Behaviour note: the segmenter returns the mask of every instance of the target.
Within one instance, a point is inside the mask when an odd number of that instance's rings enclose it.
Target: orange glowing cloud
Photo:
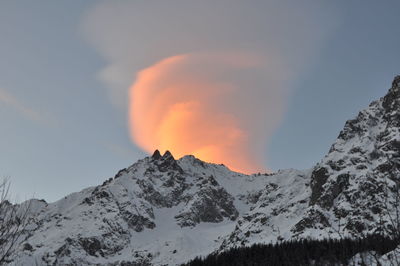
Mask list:
[[[252,57],[241,56],[179,55],[167,58],[139,72],[135,82],[130,89],[130,114],[129,122],[131,134],[135,143],[148,152],[158,149],[162,152],[169,149],[176,157],[192,154],[203,160],[215,163],[222,163],[234,170],[247,173],[265,170],[262,163],[251,148],[253,135],[251,128],[246,127],[247,121],[239,115],[235,115],[240,107],[235,105],[235,101],[240,90],[232,81],[230,77],[237,71],[253,67],[259,63]]]
[[[167,1],[159,1],[157,9],[151,1],[103,1],[89,9],[81,24],[82,33],[108,64],[98,73],[98,78],[105,84],[111,103],[123,113],[128,110],[130,131],[133,140],[138,147],[150,153],[156,149],[172,151],[176,157],[188,154],[193,154],[204,160],[216,163],[223,163],[233,169],[245,172],[257,172],[269,167],[268,155],[272,152],[268,147],[284,118],[291,92],[295,89],[315,61],[315,56],[337,24],[337,16],[330,5],[313,3],[309,5],[284,1],[262,1],[250,5],[245,1],[224,0],[220,1]],[[136,79],[132,85],[132,75],[136,73]]]

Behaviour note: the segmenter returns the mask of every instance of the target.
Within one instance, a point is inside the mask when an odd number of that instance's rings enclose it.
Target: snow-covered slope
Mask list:
[[[113,178],[96,187],[92,187],[70,195],[54,203],[48,204],[42,201],[32,200],[31,211],[34,215],[34,222],[28,227],[29,235],[21,245],[13,264],[27,264],[35,262],[51,265],[56,264],[117,264],[130,263],[164,265],[172,265],[184,262],[198,255],[204,255],[219,249],[221,245],[234,229],[238,219],[254,208],[254,203],[262,194],[266,188],[273,189],[277,186],[289,187],[290,180],[286,176],[294,178],[298,173],[304,181],[304,174],[300,171],[283,171],[275,175],[245,175],[231,171],[223,165],[205,163],[192,156],[186,156],[176,161],[168,151],[162,157],[157,150],[152,156],[139,161],[128,168],[122,170]]]
[[[272,174],[245,175],[231,171],[224,166],[204,162],[192,156],[186,156],[176,161],[168,151],[163,156],[157,151],[153,154],[118,172],[116,176],[106,181],[100,186],[88,188],[52,203],[35,200],[30,201],[33,221],[26,230],[25,239],[17,248],[12,264],[17,265],[80,265],[97,264],[120,265],[176,265],[198,256],[220,251],[235,246],[279,241],[292,238],[357,236],[378,231],[390,232],[389,212],[394,209],[400,176],[400,77],[396,77],[387,95],[369,106],[354,119],[348,121],[327,155],[313,169],[302,171],[291,169]]]
[[[328,154],[309,172],[299,173],[292,175],[286,172],[283,180],[290,182],[271,190],[265,189],[254,208],[238,219],[238,225],[227,240],[225,240],[221,248],[232,247],[239,243],[250,244],[256,242],[276,241],[294,238],[338,238],[347,236],[354,237],[361,237],[367,234],[381,233],[391,235],[394,226],[400,226],[398,215],[400,209],[400,75],[394,79],[391,88],[386,96],[370,104],[368,108],[360,112],[356,118],[346,122],[345,126],[332,146]],[[295,194],[290,195],[286,190]]]
[[[355,236],[366,233],[389,232],[392,221],[388,218],[393,215],[400,202],[398,198],[400,175],[400,76],[393,81],[392,87],[386,96],[370,104],[368,108],[358,114],[355,119],[347,121],[344,128],[336,141],[332,146],[327,156],[315,167],[311,177],[312,193],[310,203],[314,212],[326,218],[326,223],[331,225],[340,223],[342,234],[347,234]],[[305,226],[309,228],[314,225],[310,223]]]

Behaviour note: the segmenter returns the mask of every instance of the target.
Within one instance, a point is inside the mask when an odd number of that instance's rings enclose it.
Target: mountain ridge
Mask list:
[[[276,173],[247,175],[231,171],[226,166],[203,162],[191,155],[176,160],[168,150],[162,155],[157,149],[153,154],[120,171],[101,185],[73,193],[53,203],[30,199],[32,221],[25,230],[23,239],[16,249],[10,265],[18,265],[36,262],[47,265],[65,264],[74,265],[105,264],[110,265],[177,265],[193,258],[239,246],[307,238],[321,239],[328,238],[355,237],[367,234],[390,232],[390,211],[395,209],[400,173],[400,76],[396,76],[387,94],[379,100],[373,102],[353,119],[347,121],[343,129],[325,157],[310,170],[281,170]]]

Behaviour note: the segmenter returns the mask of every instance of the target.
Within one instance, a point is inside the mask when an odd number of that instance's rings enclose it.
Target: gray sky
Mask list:
[[[253,53],[269,63],[249,76],[228,72],[225,77],[247,88],[241,95],[243,106],[232,111],[239,118],[251,107],[259,111],[256,123],[249,123],[249,127],[257,137],[256,143],[261,143],[261,159],[268,169],[311,167],[325,154],[347,120],[372,101],[384,95],[389,87],[393,76],[400,73],[400,38],[398,14],[400,3],[396,1],[301,1],[261,1],[151,1],[39,1],[1,1],[0,6],[0,137],[0,176],[11,176],[13,193],[20,200],[33,196],[53,201],[66,194],[103,181],[147,154],[131,142],[128,124],[128,88],[135,80],[135,73],[171,56],[188,53],[192,54]],[[273,83],[269,77],[278,77]]]

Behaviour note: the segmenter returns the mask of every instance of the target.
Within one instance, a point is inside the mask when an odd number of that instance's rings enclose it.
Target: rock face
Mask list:
[[[176,265],[200,255],[221,251],[235,246],[274,242],[295,238],[316,238],[354,236],[377,232],[390,233],[391,227],[390,217],[399,205],[400,157],[400,77],[396,77],[391,88],[386,96],[372,103],[354,119],[347,121],[342,131],[326,156],[313,169],[302,171],[290,169],[271,174],[246,175],[234,172],[221,165],[206,163],[190,155],[176,160],[170,152],[161,155],[159,151],[118,172],[116,176],[105,181],[102,185],[85,189],[52,203],[30,199],[32,222],[26,229],[24,237],[17,248],[11,264],[20,265],[105,265]]]
[[[342,234],[349,234],[355,236],[365,233],[373,233],[381,230],[389,232],[390,222],[387,217],[391,210],[395,210],[395,199],[398,192],[400,176],[400,77],[396,77],[387,95],[379,100],[374,102],[366,109],[360,112],[355,119],[347,121],[344,128],[326,156],[314,169],[311,176],[311,185],[312,193],[310,203],[310,207],[316,212],[323,214],[329,224],[337,224],[339,220],[342,228]],[[377,220],[381,220],[381,226],[376,225]],[[308,229],[316,225],[309,223]]]

